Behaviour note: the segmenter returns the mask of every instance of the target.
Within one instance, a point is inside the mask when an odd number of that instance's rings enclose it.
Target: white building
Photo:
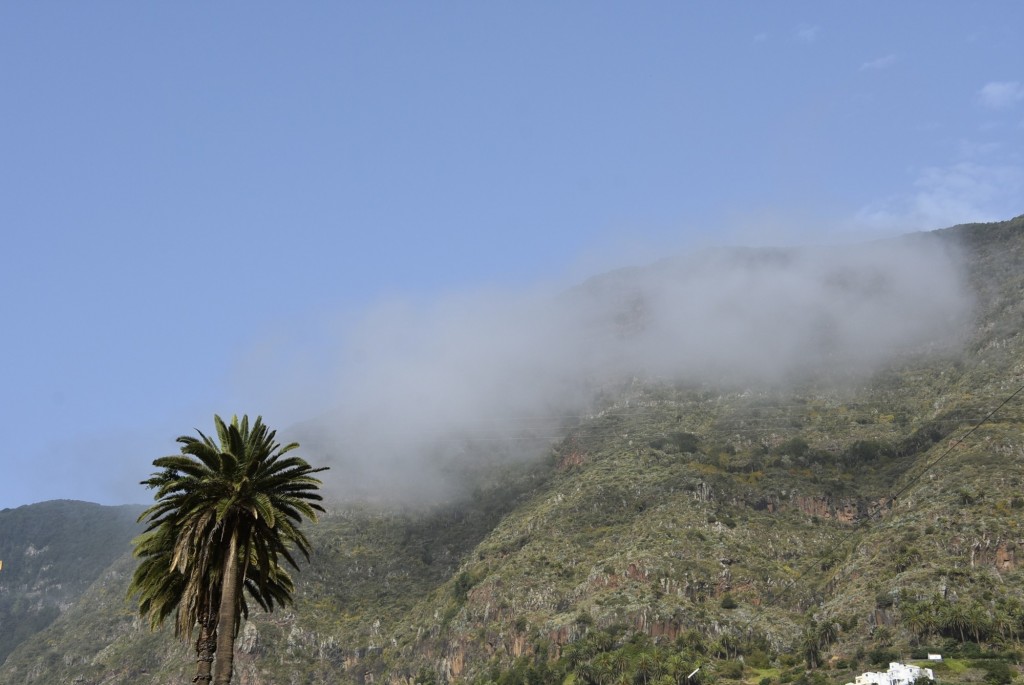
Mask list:
[[[912,665],[907,665],[896,662],[890,662],[888,672],[866,672],[856,678],[854,683],[850,683],[846,685],[910,685],[915,681],[921,678],[934,679],[934,674],[931,668],[922,668]]]

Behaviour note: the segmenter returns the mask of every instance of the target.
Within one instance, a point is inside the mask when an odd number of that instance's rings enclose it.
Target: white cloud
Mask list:
[[[448,497],[482,460],[536,457],[563,434],[558,419],[592,412],[594,392],[620,387],[636,376],[699,382],[774,383],[814,370],[868,371],[904,350],[944,338],[967,311],[956,265],[939,246],[894,242],[840,247],[704,250],[660,261],[647,268],[618,269],[565,292],[465,292],[430,302],[389,302],[352,323],[333,370],[319,369],[320,375],[341,379],[335,404],[296,436],[308,454],[333,463],[325,481],[336,495],[393,499],[408,504],[419,498]],[[288,377],[288,382],[305,385],[302,378]]]
[[[803,24],[796,28],[796,36],[800,41],[808,43],[816,41],[821,27],[814,25]]]
[[[1024,100],[1024,85],[1016,81],[1010,82],[991,82],[982,87],[978,94],[981,104],[986,107],[993,109],[1004,109]]]
[[[863,63],[860,68],[861,71],[874,70],[880,70],[885,69],[891,66],[895,63],[897,58],[893,53],[885,56],[872,60]]]
[[[906,194],[892,197],[864,208],[857,214],[856,222],[880,230],[895,230],[902,231],[935,229],[968,222],[1003,220],[1019,214],[1022,210],[1020,199],[1024,194],[1024,168],[1010,165],[986,165],[965,161],[948,166],[923,168],[913,184],[914,190]]]

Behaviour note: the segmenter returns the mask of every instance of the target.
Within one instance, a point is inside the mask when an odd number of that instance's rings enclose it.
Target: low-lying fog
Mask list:
[[[327,480],[333,496],[414,501],[445,495],[463,465],[498,454],[536,453],[539,442],[557,439],[557,415],[585,411],[596,387],[634,376],[714,382],[723,378],[732,383],[781,383],[809,372],[867,373],[902,353],[952,344],[968,319],[970,300],[956,256],[934,236],[922,235],[855,246],[770,249],[713,249],[602,275],[566,292],[480,292],[452,295],[428,304],[391,301],[372,309],[347,335],[336,368],[323,372],[341,380],[330,410],[300,428],[303,453],[312,461],[331,464]],[[460,454],[471,437],[473,454]]]

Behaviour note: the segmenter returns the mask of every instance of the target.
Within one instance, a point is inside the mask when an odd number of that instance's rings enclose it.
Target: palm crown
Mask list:
[[[303,519],[316,520],[322,498],[317,492],[320,481],[311,474],[324,471],[289,453],[298,447],[297,442],[282,446],[275,441],[276,432],[268,429],[259,416],[250,427],[248,416],[234,417],[229,425],[215,415],[216,440],[198,431],[199,437],[183,436],[177,438],[182,454],[158,458],[152,463],[161,470],[142,483],[155,490],[156,503],[139,517],[148,524],[145,532],[136,539],[135,554],[143,559],[134,575],[131,592],[139,595],[140,611],[156,626],[174,611],[176,634],[190,636],[195,626],[219,631],[217,646],[217,682],[230,683],[234,640],[241,618],[248,613],[245,593],[265,610],[290,602],[295,585],[280,560],[299,568],[291,550],[296,548],[309,560],[310,543],[299,526]]]

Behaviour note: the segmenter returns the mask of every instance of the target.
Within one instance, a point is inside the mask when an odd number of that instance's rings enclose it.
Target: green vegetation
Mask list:
[[[0,575],[0,664],[14,648],[51,624],[60,614],[62,605],[73,602],[118,558],[130,550],[129,541],[139,530],[136,519],[142,508],[135,506],[108,507],[82,502],[60,500],[0,510],[0,561],[4,562]]]
[[[1024,218],[995,225],[962,227],[912,239],[962,242],[977,303],[977,320],[958,350],[947,346],[911,351],[869,378],[815,377],[784,385],[716,386],[643,376],[601,389],[590,414],[567,423],[565,437],[536,459],[477,470],[467,496],[431,508],[330,505],[317,526],[304,528],[313,555],[296,582],[290,612],[252,611],[238,638],[237,667],[249,683],[537,683],[578,685],[726,683],[824,685],[850,682],[861,672],[938,651],[945,659],[934,666],[940,683],[1020,682],[1024,620],[1020,590],[1024,585],[1024,401],[1013,401],[962,441],[970,428],[1024,382],[1024,224]],[[0,669],[0,682],[67,683],[172,683],[186,679],[187,647],[136,627],[135,608],[122,601],[134,564],[124,557],[114,563],[46,629],[14,650]]]

